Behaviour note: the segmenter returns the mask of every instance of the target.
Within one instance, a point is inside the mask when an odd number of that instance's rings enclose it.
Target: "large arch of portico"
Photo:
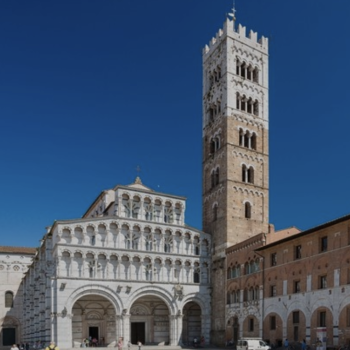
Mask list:
[[[61,348],[68,348],[79,345],[83,338],[89,336],[89,328],[99,328],[98,335],[99,341],[103,338],[107,345],[115,341],[117,336],[122,334],[123,303],[120,297],[111,288],[93,283],[76,288],[66,299],[61,296],[55,300],[54,308],[57,312],[53,312],[51,319],[51,338],[60,344]],[[86,309],[88,304],[93,306],[94,310]],[[56,293],[64,293],[63,290]]]
[[[157,344],[161,343],[174,345],[178,345],[178,334],[176,325],[177,309],[173,302],[174,296],[167,290],[158,286],[152,285],[148,285],[137,289],[130,293],[123,311],[123,333],[124,343],[130,341],[134,343],[139,340],[145,343],[152,343]]]
[[[198,340],[203,337],[207,344],[210,339],[210,329],[211,311],[209,306],[209,303],[204,299],[200,293],[189,293],[181,299],[179,304],[178,319],[178,323],[177,323],[180,335],[181,335],[180,341],[182,344],[191,343],[193,342],[194,338],[198,338]]]

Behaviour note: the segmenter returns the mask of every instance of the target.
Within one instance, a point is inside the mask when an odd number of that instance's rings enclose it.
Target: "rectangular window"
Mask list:
[[[276,328],[276,317],[274,316],[270,316],[270,330],[275,330]]]
[[[271,256],[271,266],[276,266],[277,264],[277,253],[272,253]]]
[[[324,276],[320,276],[319,279],[319,289],[326,289],[327,287],[327,277],[325,274]]]
[[[328,237],[326,236],[325,236],[321,238],[320,241],[320,252],[326,252],[327,250]]]
[[[319,314],[319,327],[326,327],[326,313],[325,311],[321,311]]]
[[[254,320],[255,319],[251,318],[249,320],[248,328],[249,327],[248,331],[251,332],[255,331],[254,330]]]
[[[295,311],[294,313],[293,311],[293,324],[298,324],[299,322],[299,311]]]
[[[301,245],[297,245],[296,247],[295,245],[295,259],[301,259]]]
[[[270,285],[270,297],[275,297],[277,293],[276,292],[276,285],[272,285],[271,287]]]
[[[300,291],[300,280],[295,281],[292,283],[294,283],[293,290],[294,293],[299,293]]]

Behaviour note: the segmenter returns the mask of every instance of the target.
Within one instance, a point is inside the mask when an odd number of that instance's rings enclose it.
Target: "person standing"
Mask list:
[[[51,341],[49,346],[48,347],[47,346],[45,350],[58,350],[60,349],[56,346],[55,342]]]
[[[13,344],[11,348],[11,350],[19,350],[17,344]]]
[[[306,348],[307,348],[305,339],[304,338],[301,344],[301,348],[302,350],[306,350]]]
[[[286,338],[284,342],[284,349],[287,350],[288,350],[289,346],[289,342],[287,338]]]
[[[128,349],[129,350],[131,350],[131,344],[130,340],[129,340],[127,345]]]
[[[137,343],[138,347],[138,350],[142,350],[141,349],[142,344],[141,341],[138,341]]]
[[[121,339],[120,337],[117,345],[118,346],[118,350],[122,350],[123,344]]]

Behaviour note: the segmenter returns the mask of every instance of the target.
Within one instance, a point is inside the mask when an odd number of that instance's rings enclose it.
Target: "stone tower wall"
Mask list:
[[[223,27],[203,50],[203,229],[212,235],[212,302],[215,307],[215,313],[212,317],[212,341],[221,345],[225,343],[225,260],[225,249],[259,233],[268,232],[268,105],[268,40],[263,37],[258,42],[257,33],[251,31],[247,37],[245,27],[239,25],[236,31],[233,22],[227,19]]]

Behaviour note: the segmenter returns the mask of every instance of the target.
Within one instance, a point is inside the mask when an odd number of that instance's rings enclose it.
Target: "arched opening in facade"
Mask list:
[[[170,317],[170,312],[168,307],[162,299],[155,296],[150,295],[141,297],[134,302],[130,310],[130,340],[132,344],[137,344],[138,340],[143,344],[152,345],[169,344],[170,340],[170,329],[169,325]]]
[[[91,341],[95,338],[99,346],[106,346],[116,340],[116,311],[112,303],[107,299],[98,295],[86,295],[76,301],[73,306],[72,312],[73,316],[72,321],[72,331],[73,343],[81,343],[83,339],[91,337]]]
[[[191,302],[186,303],[183,309],[183,326],[182,339],[182,343],[190,345],[193,344],[194,339],[196,338],[200,341],[202,334],[202,326],[201,322],[202,312],[200,306],[195,302],[191,301]]]
[[[19,343],[19,324],[18,320],[12,317],[6,317],[2,320],[1,332],[0,336],[1,340],[1,344],[0,346],[11,346],[11,345]]]
[[[236,345],[239,338],[239,321],[237,316],[233,317],[227,322],[226,333],[226,344],[227,346]]]

